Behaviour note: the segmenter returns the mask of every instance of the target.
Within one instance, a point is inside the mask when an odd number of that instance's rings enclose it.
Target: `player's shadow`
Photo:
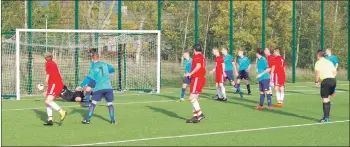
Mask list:
[[[188,120],[186,118],[182,117],[175,113],[164,109],[150,106],[145,106],[152,110],[156,112],[159,112],[171,117],[184,120]]]
[[[179,97],[168,95],[156,94],[156,96],[163,97],[164,99],[164,97],[172,100],[176,100],[180,98]]]
[[[79,108],[71,108],[71,112],[69,113],[68,114],[68,115],[72,115],[76,113],[78,113],[82,116],[81,117],[85,119],[87,115],[88,111],[88,108],[83,108],[85,109]],[[107,122],[109,122],[111,121],[106,118],[98,114],[94,113],[93,113],[92,117],[96,117],[103,120]],[[102,107],[104,106],[99,106]],[[106,111],[107,113],[107,110]]]
[[[277,114],[289,116],[296,117],[303,119],[314,121],[316,121],[319,119],[309,117],[296,114],[292,113],[279,110],[275,109],[271,110],[268,110],[264,111],[263,109],[263,112],[271,113],[275,113]],[[253,108],[257,105],[250,105],[242,103],[231,101],[233,100],[229,101],[231,100],[225,102],[227,103],[231,103],[236,105],[240,105],[251,109],[255,109]],[[246,102],[258,104],[257,102],[251,100],[245,99],[236,99],[234,100],[246,101]],[[259,111],[258,109],[257,111]]]
[[[338,88],[340,89],[336,88],[336,91],[345,91],[345,92],[350,90],[348,89],[342,89]]]
[[[34,109],[32,110],[36,113],[36,117],[39,118],[40,118],[41,121],[46,122],[48,118],[47,113],[38,109]]]

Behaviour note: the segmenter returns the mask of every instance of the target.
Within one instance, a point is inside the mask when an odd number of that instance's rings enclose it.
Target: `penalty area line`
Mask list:
[[[213,132],[209,133],[193,134],[184,135],[174,136],[166,136],[162,137],[146,138],[137,139],[127,140],[114,141],[106,142],[102,142],[86,144],[70,145],[68,146],[89,146],[96,145],[115,144],[119,143],[136,142],[154,140],[168,139],[181,138],[189,137],[202,136],[212,135],[223,134],[235,133],[246,132],[251,132],[255,131],[268,130],[284,128],[291,128],[308,126],[321,125],[329,124],[340,123],[349,122],[349,120],[343,120],[341,121],[335,121],[327,123],[314,123],[306,124],[288,125],[282,126],[268,127],[251,129],[235,130],[229,131]]]

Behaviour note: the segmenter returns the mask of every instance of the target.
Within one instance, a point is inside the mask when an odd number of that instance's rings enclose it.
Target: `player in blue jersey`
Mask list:
[[[86,119],[81,122],[84,124],[90,124],[90,122],[94,109],[96,106],[97,102],[101,100],[104,97],[107,103],[111,121],[111,124],[115,124],[114,113],[114,108],[112,103],[114,99],[113,89],[111,84],[110,77],[110,73],[113,73],[115,70],[111,65],[105,62],[99,60],[99,56],[98,53],[92,53],[92,59],[93,63],[91,67],[90,68],[88,77],[95,81],[95,87],[93,90],[94,94],[92,96],[92,101],[90,106],[89,109],[88,115]]]
[[[331,48],[327,48],[326,50],[326,54],[325,58],[332,62],[335,67],[336,72],[337,71],[339,60],[336,56],[332,54],[332,49]],[[334,90],[334,93],[331,95],[333,96],[337,95],[336,94]]]
[[[95,82],[93,79],[87,76],[80,85],[80,86],[76,88],[76,91],[85,91],[85,98],[86,100],[84,105],[82,106],[86,107],[89,107],[90,102],[90,98],[92,91],[93,87],[94,88],[96,83]],[[90,49],[89,52],[89,56],[91,59],[92,55],[93,54],[97,54],[97,49]],[[94,63],[92,60],[90,63],[90,70],[94,64]],[[81,88],[84,87],[84,89]]]
[[[190,58],[190,55],[188,51],[186,51],[183,53],[184,63],[183,61],[185,70],[183,84],[182,86],[180,99],[176,102],[182,102],[184,101],[184,97],[187,85],[190,84],[191,80],[192,79],[188,76],[185,76],[189,73],[190,73],[192,65],[192,58]]]
[[[248,92],[248,95],[251,95],[251,91],[248,79],[249,79],[249,72],[251,67],[251,63],[250,59],[246,56],[244,56],[244,54],[243,50],[239,50],[238,53],[238,58],[236,63],[239,71],[238,73],[237,82],[237,87],[240,87],[240,81],[244,79],[245,80]]]
[[[260,101],[259,105],[254,108],[260,110],[264,108],[263,106],[264,104],[265,95],[267,96],[268,106],[268,110],[272,109],[272,98],[271,100],[272,94],[270,90],[270,74],[271,68],[269,68],[268,62],[266,58],[262,56],[264,51],[260,48],[258,48],[256,52],[257,61],[257,65],[258,75],[255,77],[258,79],[259,83],[260,97]]]

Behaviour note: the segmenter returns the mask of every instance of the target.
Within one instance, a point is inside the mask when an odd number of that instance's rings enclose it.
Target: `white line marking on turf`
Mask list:
[[[115,105],[121,105],[136,104],[140,104],[155,103],[173,102],[176,100],[163,100],[161,101],[152,101],[136,102],[132,102],[116,103],[112,103]],[[1,111],[15,111],[28,110],[43,109],[47,107],[35,107],[33,108],[27,108],[11,109],[4,109]],[[70,106],[62,106],[62,108],[66,108],[75,107],[82,106],[80,105],[72,105]],[[201,98],[201,100],[205,100],[207,98]],[[97,105],[100,106],[108,106],[106,105]]]
[[[131,94],[115,93],[114,97],[122,98],[126,98],[124,97],[120,97],[123,96],[135,96],[150,95],[161,95],[157,93],[141,93]],[[45,98],[43,97],[41,98],[30,98],[20,99],[20,101],[25,101],[29,100],[33,101],[38,100],[43,100],[44,102]],[[13,101],[11,102],[15,101],[13,102],[19,101],[15,99],[8,99],[10,100],[2,99],[2,102],[9,102]],[[165,94],[171,94],[175,92],[165,92],[161,94],[167,93]],[[40,97],[38,96],[25,96],[28,97]]]
[[[152,138],[145,138],[129,140],[124,140],[107,142],[103,142],[86,144],[70,145],[71,146],[87,146],[96,145],[115,144],[120,143],[135,142],[153,140],[169,139],[180,138],[188,137],[201,136],[213,135],[222,134],[237,133],[242,132],[250,132],[255,131],[268,130],[284,128],[290,128],[307,126],[322,125],[327,124],[340,123],[349,122],[349,120],[343,120],[341,121],[337,121],[326,123],[320,123],[302,124],[295,125],[279,126],[271,127],[259,128],[251,129],[235,130],[229,131],[215,132],[198,134],[194,134],[175,136],[156,137]]]

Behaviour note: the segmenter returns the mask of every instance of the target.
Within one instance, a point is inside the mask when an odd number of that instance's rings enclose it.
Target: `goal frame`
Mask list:
[[[51,33],[101,33],[114,33],[135,34],[157,34],[157,67],[156,71],[157,75],[157,86],[156,84],[157,89],[156,93],[160,93],[160,81],[161,73],[160,65],[161,57],[160,53],[161,45],[161,31],[159,30],[82,30],[62,29],[16,29],[16,100],[20,100],[20,72],[20,32],[37,32],[46,33],[44,32]]]

